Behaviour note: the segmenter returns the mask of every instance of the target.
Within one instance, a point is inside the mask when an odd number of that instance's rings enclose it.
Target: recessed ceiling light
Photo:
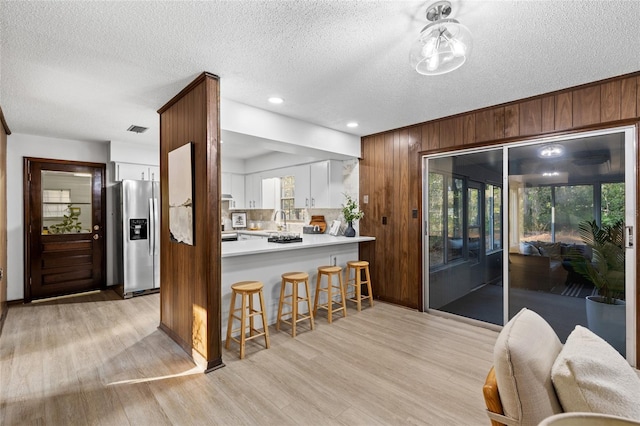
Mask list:
[[[559,172],[555,171],[551,172],[545,172],[541,175],[544,177],[552,177],[559,176],[560,174]]]
[[[271,97],[267,100],[271,103],[274,104],[281,104],[285,101],[282,98],[278,97]]]
[[[355,128],[358,127],[358,123],[356,122],[349,122],[348,124],[347,122],[347,127],[351,128]]]

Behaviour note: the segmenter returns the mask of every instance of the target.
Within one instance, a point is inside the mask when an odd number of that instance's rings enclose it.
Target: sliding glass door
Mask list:
[[[501,325],[503,320],[502,240],[502,149],[429,159],[427,186],[427,243],[425,253],[429,270],[428,307],[480,321]]]
[[[588,327],[614,345],[623,355],[629,350],[635,351],[635,251],[630,241],[635,219],[635,166],[636,150],[635,129],[631,127],[507,145],[497,148],[426,157],[424,162],[425,208],[425,305],[430,309],[501,326],[524,307],[534,310],[548,320],[563,342],[577,324]],[[589,300],[604,295],[603,284],[610,287],[611,307],[618,310],[620,317],[602,325],[594,325]],[[603,334],[609,329],[617,330],[619,336]],[[607,235],[608,241],[592,241]]]

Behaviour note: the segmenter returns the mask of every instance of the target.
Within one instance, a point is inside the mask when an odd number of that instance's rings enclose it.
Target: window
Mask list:
[[[285,213],[287,221],[303,221],[303,209],[299,209],[295,208],[295,176],[285,176],[280,178],[281,189],[280,194],[280,209]]]

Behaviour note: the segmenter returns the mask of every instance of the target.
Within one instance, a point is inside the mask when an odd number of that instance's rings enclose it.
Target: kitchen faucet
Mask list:
[[[278,217],[278,213],[280,213],[280,218],[283,219],[284,223],[283,227],[285,232],[286,230],[287,232],[286,213],[284,210],[276,210],[274,214],[274,219],[273,217],[274,223]]]

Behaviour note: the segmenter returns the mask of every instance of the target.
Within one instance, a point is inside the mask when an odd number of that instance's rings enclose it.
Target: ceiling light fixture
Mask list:
[[[564,146],[557,144],[550,144],[542,147],[538,150],[538,156],[541,158],[556,158],[562,156],[564,152]]]
[[[448,17],[451,13],[451,3],[447,1],[438,1],[427,8],[426,17],[431,22],[423,28],[418,38],[414,43],[410,52],[410,64],[419,73],[425,75],[438,75],[450,72],[462,66],[470,54],[472,46],[472,37],[470,31],[456,20]]]
[[[267,100],[271,103],[274,104],[281,104],[285,101],[282,98],[278,97],[271,97]]]
[[[351,128],[355,128],[358,127],[358,123],[356,122],[349,122],[348,124],[347,122],[347,127]]]

